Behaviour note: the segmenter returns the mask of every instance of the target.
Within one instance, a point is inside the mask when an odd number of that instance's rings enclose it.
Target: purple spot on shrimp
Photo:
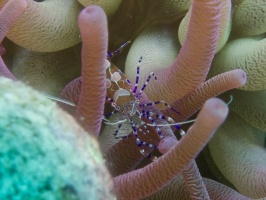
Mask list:
[[[125,74],[123,71],[119,70],[120,73]]]
[[[126,79],[126,82],[131,85],[131,83],[129,79]]]

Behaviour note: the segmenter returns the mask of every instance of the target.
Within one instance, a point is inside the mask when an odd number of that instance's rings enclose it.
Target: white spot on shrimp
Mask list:
[[[115,82],[119,81],[120,79],[121,81],[121,74],[120,76],[119,72],[113,72],[115,73],[111,74],[111,80]]]
[[[111,86],[111,81],[108,79],[106,79],[106,88],[110,88]]]
[[[117,99],[121,96],[130,96],[130,92],[122,88],[121,88],[115,92],[113,98],[114,102],[117,102]]]
[[[110,62],[107,60],[106,59],[105,64],[106,70],[109,66],[110,68]]]

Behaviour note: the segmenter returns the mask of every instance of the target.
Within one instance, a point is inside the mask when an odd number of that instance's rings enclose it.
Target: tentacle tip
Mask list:
[[[20,1],[16,1],[20,6],[23,10],[26,9],[27,5],[28,7],[28,0],[18,0]]]
[[[236,71],[238,75],[238,78],[240,82],[240,85],[243,86],[245,85],[247,80],[247,76],[244,70],[240,69],[237,69]]]
[[[160,153],[165,154],[167,152],[178,142],[176,138],[172,137],[167,137],[163,138],[160,142],[158,146],[158,151],[159,149]]]
[[[93,6],[88,6],[83,9],[80,13],[78,21],[79,21],[79,23],[87,22],[88,20],[94,22],[95,20],[99,20],[101,18],[106,18],[106,14],[105,13],[101,7],[96,5],[91,5]]]
[[[102,8],[101,7],[96,5],[91,5],[93,6],[87,6],[84,10],[85,13],[90,14],[94,12],[101,12],[102,10]]]
[[[212,120],[217,121],[215,120],[222,122],[224,121],[228,113],[228,107],[226,103],[221,100],[217,98],[212,98],[208,100],[207,100],[205,104],[204,105],[203,109],[207,109],[206,110],[208,113],[208,118]]]

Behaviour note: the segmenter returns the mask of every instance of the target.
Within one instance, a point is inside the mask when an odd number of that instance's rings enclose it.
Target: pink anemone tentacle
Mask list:
[[[96,6],[90,6],[82,10],[79,16],[78,21],[79,26],[81,34],[82,42],[82,66],[81,91],[76,111],[76,118],[87,131],[93,135],[98,136],[100,130],[104,108],[106,93],[106,58],[108,38],[107,20],[106,16],[104,12],[100,7]]]
[[[177,122],[181,122],[186,120],[200,109],[206,100],[210,98],[215,97],[229,90],[237,88],[245,85],[247,78],[246,74],[243,70],[237,69],[235,70],[229,71],[218,75],[208,80],[199,86],[197,89],[181,98],[172,103],[171,106],[179,111],[182,114],[177,115],[169,110],[171,109],[166,109],[162,111],[163,114],[171,117]]]
[[[140,169],[115,177],[114,182],[117,196],[122,199],[137,199],[146,197],[160,190],[165,186],[192,161],[211,138],[218,127],[222,124],[226,117],[228,112],[228,106],[220,100],[216,99],[211,99],[206,102],[198,116],[195,123],[191,126],[187,133],[172,149],[152,163]]]
[[[27,6],[27,1],[25,0],[11,0],[7,2],[1,10],[0,13],[0,44],[1,44],[8,31],[24,12]],[[3,76],[4,76],[13,80],[16,80],[15,76],[12,74],[2,59],[1,54],[0,56],[0,75]]]
[[[221,5],[220,0],[192,0],[192,10],[191,17],[187,34],[185,41],[177,57],[171,65],[166,68],[154,72],[157,76],[158,80],[153,82],[146,93],[153,101],[156,98],[163,99],[169,103],[171,103],[175,100],[189,93],[205,81],[208,72],[215,53],[216,48],[219,36],[219,30],[221,14]]]

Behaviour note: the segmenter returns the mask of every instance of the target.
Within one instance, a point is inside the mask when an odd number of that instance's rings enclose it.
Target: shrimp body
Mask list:
[[[161,100],[155,102],[143,103],[140,102],[140,98],[142,94],[149,82],[151,78],[157,79],[154,73],[151,72],[143,86],[138,90],[138,86],[140,71],[140,65],[142,57],[138,61],[137,67],[135,85],[132,85],[129,79],[127,79],[126,75],[113,64],[107,61],[106,68],[106,80],[107,94],[106,101],[110,103],[114,109],[111,113],[105,114],[103,119],[104,119],[106,124],[113,125],[117,125],[117,129],[114,134],[115,138],[119,138],[118,136],[119,130],[124,123],[130,123],[132,128],[133,133],[136,139],[136,143],[140,148],[140,152],[144,155],[143,145],[156,149],[157,146],[141,140],[139,137],[139,133],[145,134],[155,130],[158,134],[159,138],[163,137],[162,133],[160,129],[156,124],[156,119],[161,119],[165,120],[169,122],[174,122],[170,117],[166,117],[151,110],[150,107],[159,104],[163,104],[174,111],[179,113],[165,102]],[[118,112],[120,115],[119,121],[111,122],[106,118]],[[176,129],[181,129],[177,124]],[[151,123],[153,127],[147,125]],[[151,157],[149,153],[147,157]]]

